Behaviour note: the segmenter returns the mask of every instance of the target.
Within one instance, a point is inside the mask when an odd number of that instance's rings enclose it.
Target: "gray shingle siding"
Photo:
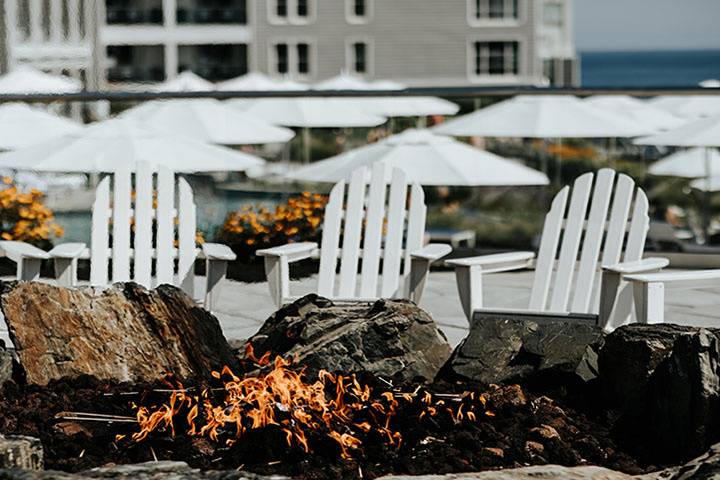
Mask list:
[[[519,83],[535,83],[542,80],[542,62],[536,53],[536,16],[540,0],[520,0],[520,18],[517,26],[472,26],[468,20],[468,0],[372,0],[372,16],[366,24],[351,24],[346,17],[345,0],[312,0],[314,11],[313,20],[306,25],[273,25],[268,16],[268,7],[274,5],[274,0],[252,0],[254,35],[251,63],[255,69],[273,73],[273,56],[269,53],[274,43],[287,40],[291,43],[297,39],[308,41],[313,47],[313,62],[308,81],[317,81],[334,76],[347,67],[346,44],[354,38],[366,38],[370,40],[370,69],[366,77],[397,80],[412,85],[467,85],[486,82],[491,79],[470,79],[471,41],[520,41]]]

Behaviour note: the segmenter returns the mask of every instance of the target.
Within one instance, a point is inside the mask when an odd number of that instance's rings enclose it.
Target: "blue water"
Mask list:
[[[720,79],[720,50],[694,50],[690,51],[647,51],[625,52],[581,52],[582,87],[697,87],[699,82],[711,78]]]

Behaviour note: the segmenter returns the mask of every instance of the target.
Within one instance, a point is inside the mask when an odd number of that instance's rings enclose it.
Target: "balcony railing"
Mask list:
[[[156,82],[163,81],[165,78],[164,66],[141,66],[120,65],[109,68],[107,77],[109,82]]]
[[[163,24],[163,15],[162,8],[144,9],[120,8],[108,8],[106,14],[106,20],[108,24]]]
[[[243,8],[204,8],[186,9],[182,8],[177,10],[177,22],[187,24],[187,23],[202,24],[247,24],[247,11]]]

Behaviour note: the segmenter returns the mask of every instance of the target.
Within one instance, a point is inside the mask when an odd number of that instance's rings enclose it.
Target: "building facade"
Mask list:
[[[100,88],[103,83],[104,71],[103,56],[98,40],[98,23],[99,7],[103,1],[86,0],[0,0],[0,72],[8,71],[17,65],[30,65],[38,69],[48,72],[67,75],[82,81],[85,88],[91,90]]]
[[[253,3],[253,35],[250,64],[253,69],[276,75],[285,75],[312,82],[336,75],[342,70],[372,79],[390,79],[413,86],[526,85],[546,85],[552,80],[555,85],[573,85],[577,80],[577,63],[571,28],[572,15],[570,0],[264,0]]]
[[[311,82],[323,80],[344,71],[368,78],[393,80],[413,86],[532,85],[576,85],[579,71],[572,35],[572,0],[0,0],[4,43],[0,47],[0,70],[17,63],[31,63],[39,68],[81,76],[89,88],[125,88],[173,78],[180,72],[188,69],[214,82],[254,71]]]

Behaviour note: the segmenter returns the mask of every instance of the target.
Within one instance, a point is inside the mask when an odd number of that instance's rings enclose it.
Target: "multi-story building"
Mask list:
[[[210,80],[222,80],[253,71],[313,82],[347,71],[371,79],[390,79],[413,86],[526,85],[571,85],[577,82],[577,63],[572,34],[571,0],[1,0],[5,42],[0,47],[0,66],[29,62],[44,70],[70,72],[85,78],[88,87],[119,87],[170,79],[183,70],[190,70]]]
[[[255,69],[275,75],[287,75],[310,81],[331,77],[342,70],[371,78],[395,80],[409,85],[459,86],[505,84],[545,84],[550,81],[557,85],[574,84],[577,78],[576,57],[572,38],[570,0],[266,0],[253,2],[253,38],[249,63]]]
[[[0,72],[7,71],[16,65],[27,64],[44,71],[67,75],[81,80],[86,88],[91,90],[100,88],[103,69],[103,55],[99,55],[98,32],[98,5],[102,3],[94,0],[0,0]]]

